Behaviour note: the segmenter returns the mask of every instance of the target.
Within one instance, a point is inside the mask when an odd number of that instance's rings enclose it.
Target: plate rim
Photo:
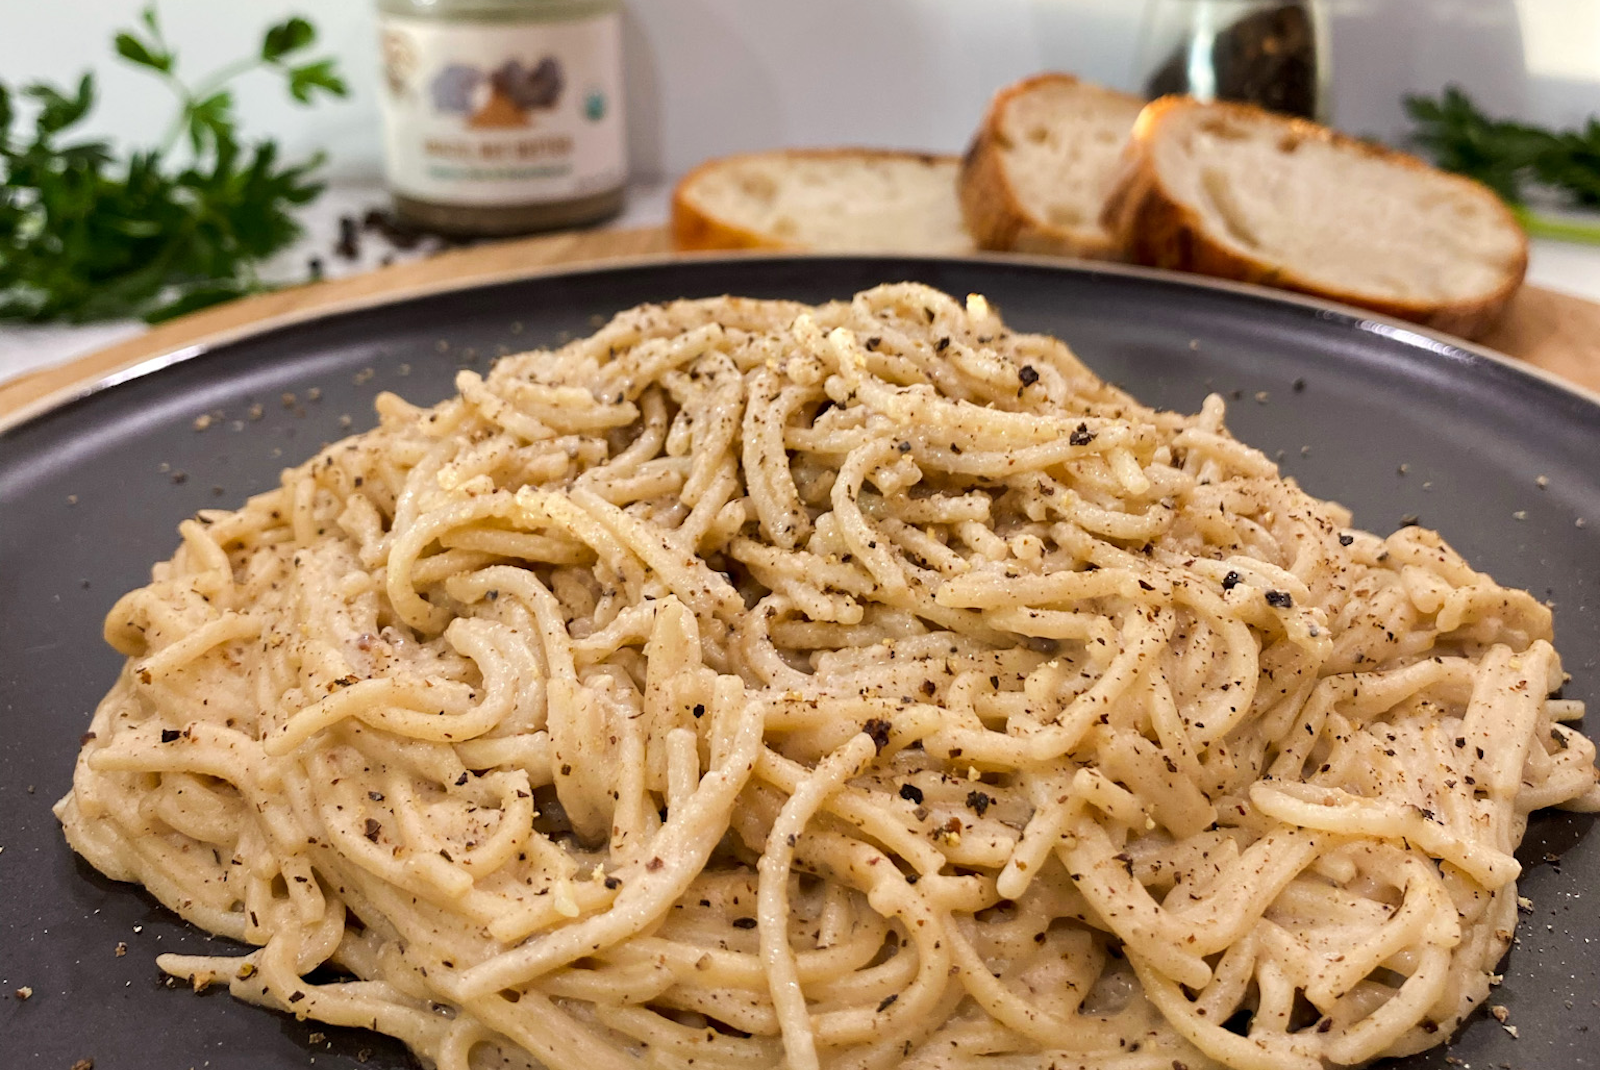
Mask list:
[[[936,254],[893,251],[812,251],[752,250],[683,253],[669,252],[577,263],[531,266],[454,279],[439,279],[400,291],[358,295],[307,308],[286,311],[224,329],[68,385],[0,415],[0,437],[68,405],[231,345],[285,328],[423,299],[533,280],[605,274],[623,270],[752,262],[852,261],[894,259],[952,265],[1020,266],[1077,276],[1108,275],[1246,297],[1299,310],[1334,314],[1360,334],[1376,334],[1444,357],[1452,350],[1572,395],[1600,413],[1600,392],[1486,346],[1421,325],[1349,304],[1263,285],[1123,262],[988,251],[965,254]]]

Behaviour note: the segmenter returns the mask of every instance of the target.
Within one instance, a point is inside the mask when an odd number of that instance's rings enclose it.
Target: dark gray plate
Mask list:
[[[292,1067],[412,1066],[403,1049],[382,1037],[305,1023],[212,995],[165,989],[152,960],[163,951],[201,952],[221,945],[168,914],[138,889],[104,880],[67,849],[49,807],[67,788],[80,735],[120,662],[100,637],[106,609],[176,548],[176,524],[201,507],[237,504],[322,444],[373,424],[371,400],[382,389],[427,403],[449,394],[456,369],[593,330],[595,319],[643,301],[731,293],[812,301],[840,297],[884,280],[918,279],[953,293],[987,293],[1014,327],[1059,334],[1096,370],[1150,403],[1193,412],[1211,389],[1230,395],[1234,432],[1271,453],[1313,493],[1349,504],[1361,526],[1387,533],[1409,515],[1437,528],[1481,569],[1554,601],[1573,697],[1595,700],[1600,618],[1592,601],[1600,574],[1600,405],[1505,362],[1354,313],[1148,273],[983,260],[769,258],[660,264],[529,278],[346,312],[265,331],[124,380],[0,432],[0,1067],[66,1068],[92,1057],[98,1070],[275,1070]],[[1452,1054],[1477,1067],[1571,1068],[1600,1065],[1600,914],[1600,837],[1583,838],[1590,819],[1553,814],[1536,820],[1524,849],[1523,893],[1533,899],[1497,994],[1521,1040],[1480,1015],[1456,1042]],[[1391,1065],[1443,1069],[1444,1050]],[[221,413],[205,431],[196,418]]]

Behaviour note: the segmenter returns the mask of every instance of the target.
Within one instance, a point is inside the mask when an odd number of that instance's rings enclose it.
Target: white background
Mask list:
[[[630,158],[635,183],[622,226],[664,222],[667,182],[710,155],[784,145],[871,144],[954,152],[962,150],[991,92],[1011,80],[1044,69],[1067,70],[1114,87],[1135,90],[1163,49],[1146,42],[1147,0],[625,0],[625,50]],[[1333,69],[1332,121],[1349,132],[1397,140],[1406,130],[1400,98],[1458,82],[1492,113],[1570,127],[1600,111],[1600,0],[1327,0]],[[308,238],[278,258],[285,278],[302,278],[308,254],[324,258],[332,275],[369,269],[379,249],[350,264],[325,256],[340,217],[383,201],[375,0],[161,0],[159,11],[188,82],[256,49],[263,27],[293,12],[311,16],[322,35],[314,54],[336,56],[353,90],[351,99],[302,110],[264,73],[243,78],[236,91],[246,132],[279,139],[290,159],[325,150],[334,187],[306,213]],[[160,143],[174,112],[167,88],[112,56],[112,33],[135,24],[143,0],[0,0],[0,78],[14,87],[36,78],[67,84],[91,66],[100,78],[102,97],[87,131],[139,147]],[[121,321],[77,327],[0,327],[0,381],[139,333],[140,324]],[[1536,240],[1528,281],[1600,300],[1600,249]],[[1185,0],[1150,0],[1179,8]]]
[[[1146,5],[1140,0],[626,0],[631,155],[637,179],[671,178],[707,156],[774,145],[866,143],[954,151],[962,148],[990,92],[1009,80],[1045,68],[1065,69],[1111,85],[1134,88]],[[1398,101],[1408,91],[1436,92],[1449,81],[1462,83],[1494,111],[1569,125],[1600,109],[1600,0],[1330,0],[1335,124],[1354,132],[1392,137],[1405,128]],[[238,91],[248,129],[277,136],[294,153],[328,150],[334,178],[361,183],[381,176],[374,7],[371,0],[164,0],[159,9],[187,75],[197,76],[254,48],[262,27],[291,11],[309,15],[323,34],[318,48],[338,56],[354,90],[352,100],[303,112],[263,75],[248,77]],[[135,21],[141,0],[2,0],[0,76],[12,84],[39,76],[62,82],[90,65],[101,73],[104,97],[93,124],[98,131],[146,144],[160,140],[172,111],[163,86],[110,57],[111,31]]]

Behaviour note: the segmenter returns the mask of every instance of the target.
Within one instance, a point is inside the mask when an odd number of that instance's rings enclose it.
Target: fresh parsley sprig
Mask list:
[[[316,198],[324,186],[315,178],[322,156],[285,164],[273,140],[246,141],[237,124],[232,82],[250,70],[263,69],[280,74],[291,97],[303,104],[348,93],[332,59],[307,57],[316,35],[311,23],[296,16],[268,28],[258,51],[190,85],[177,76],[178,54],[166,41],[154,6],[140,13],[141,28],[114,36],[118,56],[159,76],[176,94],[180,107],[163,144],[119,156],[108,141],[74,136],[96,102],[95,76],[86,72],[71,90],[35,82],[15,92],[0,81],[0,319],[73,322],[134,316],[154,322],[265,288],[255,273],[258,264],[294,241],[302,233],[292,211]],[[22,113],[32,110],[31,130]]]
[[[1529,207],[1529,193],[1537,191],[1551,192],[1577,206],[1600,209],[1600,121],[1592,117],[1577,130],[1556,131],[1488,116],[1458,87],[1449,86],[1438,99],[1415,95],[1405,98],[1406,111],[1417,125],[1414,134],[1417,144],[1430,153],[1441,168],[1474,178],[1494,190],[1511,208],[1529,234],[1600,244],[1600,225],[1553,218]]]

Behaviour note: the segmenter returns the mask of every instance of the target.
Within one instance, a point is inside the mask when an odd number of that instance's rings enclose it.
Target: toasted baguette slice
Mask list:
[[[960,183],[961,204],[968,229],[982,248],[1097,258],[1114,257],[1118,246],[1100,222],[1105,196],[1116,174],[1123,147],[1144,102],[1140,98],[1082,82],[1067,74],[1045,73],[1003,88],[992,100],[982,124],[963,161]]]
[[[974,245],[963,226],[955,191],[957,157],[871,149],[776,150],[709,160],[683,177],[672,197],[671,226],[675,247],[682,250],[757,248],[832,251],[972,252]]]
[[[1438,171],[1414,157],[1361,142],[1314,124],[1244,105],[1200,102],[1171,96],[1153,103],[1141,114],[1104,217],[1131,261],[1276,286],[1364,307],[1467,337],[1480,336],[1495,322],[1521,282],[1527,266],[1527,238],[1507,209],[1490,190],[1471,180]]]

